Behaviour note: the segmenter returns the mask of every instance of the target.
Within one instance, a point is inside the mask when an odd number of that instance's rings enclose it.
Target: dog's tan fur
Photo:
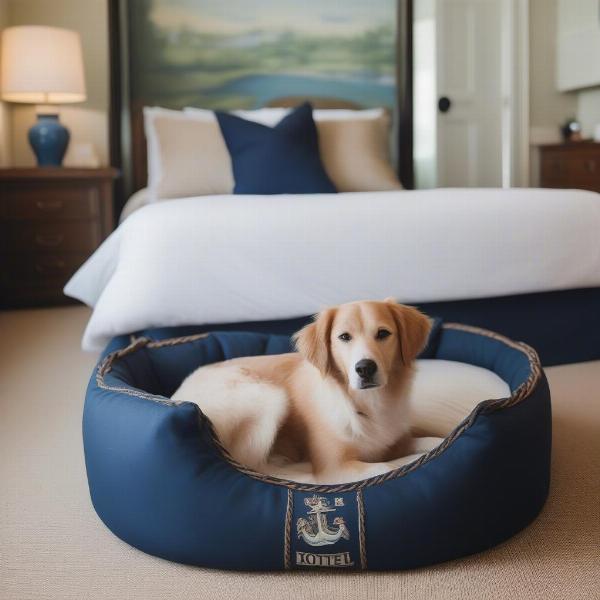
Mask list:
[[[391,468],[385,461],[413,451],[408,430],[408,396],[413,376],[414,360],[425,344],[431,327],[430,320],[416,309],[398,304],[390,298],[382,302],[368,301],[350,303],[325,310],[294,336],[298,353],[240,358],[200,368],[186,379],[172,398],[196,403],[211,420],[222,442],[236,460],[258,471],[282,475],[290,463],[308,463],[308,480],[332,483],[380,474]],[[356,372],[355,364],[361,359],[370,359],[377,364],[372,389],[357,389],[365,382]],[[378,339],[381,331],[390,332],[388,337]],[[343,333],[351,337],[348,342],[339,338]]]

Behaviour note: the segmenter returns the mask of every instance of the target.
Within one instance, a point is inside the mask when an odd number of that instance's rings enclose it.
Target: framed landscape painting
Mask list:
[[[396,102],[396,0],[172,0],[129,0],[127,5],[131,52],[130,63],[132,100],[168,107],[196,106],[211,109],[259,108],[279,98],[293,96],[332,98],[364,107],[381,106],[393,108]]]
[[[397,149],[399,175],[405,187],[412,187],[412,0],[108,0],[111,42],[111,163],[124,174],[117,187],[118,205],[122,204],[130,194],[147,185],[146,147],[143,120],[143,106],[154,106],[181,109],[187,106],[224,110],[259,108],[268,105],[282,105],[284,98],[294,104],[307,98],[320,108],[344,107],[353,108],[386,107],[395,115],[395,137],[393,144]]]

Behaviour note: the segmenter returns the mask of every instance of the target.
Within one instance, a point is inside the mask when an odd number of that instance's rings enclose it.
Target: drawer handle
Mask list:
[[[60,272],[64,270],[66,266],[66,264],[64,260],[56,258],[49,258],[43,263],[36,263],[35,267],[36,271],[40,274],[44,274]]]
[[[35,243],[40,246],[49,247],[56,247],[60,245],[64,240],[64,234],[37,234],[35,237]]]
[[[37,208],[42,211],[46,212],[59,210],[59,209],[63,208],[64,204],[63,200],[48,200],[44,201],[40,200],[36,202]]]

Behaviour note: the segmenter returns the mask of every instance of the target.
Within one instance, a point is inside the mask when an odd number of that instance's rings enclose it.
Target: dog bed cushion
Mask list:
[[[510,388],[500,377],[491,371],[469,364],[454,361],[434,359],[421,359],[417,361],[415,377],[410,396],[410,428],[413,435],[427,438],[426,445],[440,443],[475,407],[483,399],[498,399],[510,396]],[[306,483],[313,482],[310,463],[291,464],[284,466],[278,465],[271,471],[267,469],[268,474]],[[389,462],[391,470],[418,458],[425,453],[420,453],[407,456],[400,456]],[[347,479],[348,483],[357,479]],[[338,484],[345,479],[337,479]]]
[[[435,422],[425,402],[422,417],[432,432],[444,437],[436,448],[404,466],[369,480],[337,485],[303,484],[255,473],[232,460],[217,439],[210,423],[194,404],[171,402],[170,397],[187,375],[200,365],[239,356],[289,352],[289,337],[252,333],[217,333],[158,340],[122,336],[112,341],[89,383],[83,422],[84,447],[91,498],[98,515],[116,535],[141,550],[171,560],[208,567],[248,570],[312,569],[326,567],[381,570],[418,567],[481,551],[506,539],[530,523],[540,511],[548,494],[551,434],[549,390],[536,353],[527,346],[486,331],[459,325],[437,325],[422,358],[434,361],[453,361],[490,371],[508,386],[511,395],[498,399],[488,398],[490,390],[469,376],[470,393],[485,393],[470,411],[476,397],[454,405],[457,412]],[[421,375],[431,387],[424,398],[444,397],[445,375],[432,382],[421,362]],[[453,421],[465,414],[465,418],[452,428]]]
[[[498,399],[510,396],[510,389],[507,383],[492,371],[474,365],[448,360],[422,359],[417,361],[417,368],[411,395],[412,431],[419,435],[445,437],[469,414],[482,399]]]

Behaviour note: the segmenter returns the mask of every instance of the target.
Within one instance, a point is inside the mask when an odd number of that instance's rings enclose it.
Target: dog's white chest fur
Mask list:
[[[390,447],[408,432],[408,416],[409,409],[405,392],[400,399],[384,399],[379,389],[365,390],[356,395],[353,401],[350,401],[348,394],[338,383],[329,379],[323,379],[311,366],[307,366],[307,370],[312,371],[309,376],[313,380],[312,393],[309,399],[312,409],[327,425],[329,430],[343,442],[360,450],[359,459],[365,461],[381,461],[381,453]]]

